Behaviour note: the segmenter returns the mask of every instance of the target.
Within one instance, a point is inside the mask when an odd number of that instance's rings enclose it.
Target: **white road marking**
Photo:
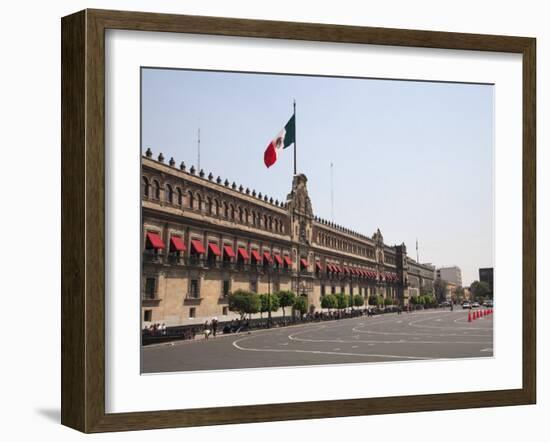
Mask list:
[[[238,343],[250,338],[247,337],[236,340],[231,344],[238,349],[243,351],[266,352],[286,352],[301,353],[324,354],[330,355],[353,356],[365,357],[388,358],[400,359],[421,360],[427,360],[434,359],[430,357],[410,356],[391,355],[383,354],[355,353],[348,353],[325,351],[297,350],[275,349],[266,349],[248,348],[240,346]]]

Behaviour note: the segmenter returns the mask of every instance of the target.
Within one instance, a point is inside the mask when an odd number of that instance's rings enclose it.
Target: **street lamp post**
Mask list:
[[[267,325],[268,323],[268,328],[271,328],[272,321],[271,310],[271,270],[269,266],[267,270],[268,276],[268,297],[267,301],[268,311],[268,320]]]
[[[350,273],[350,301],[351,315],[353,318],[354,308],[354,304],[353,283],[353,277]]]

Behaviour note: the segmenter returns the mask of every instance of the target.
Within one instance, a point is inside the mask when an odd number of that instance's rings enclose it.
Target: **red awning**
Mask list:
[[[291,267],[292,265],[292,261],[288,255],[285,255],[284,257],[284,261],[288,267]]]
[[[209,249],[214,255],[219,256],[221,255],[221,252],[217,244],[213,243],[209,243],[208,246]]]
[[[254,259],[259,262],[260,260],[261,262],[261,258],[259,252],[256,250],[251,250],[251,254]]]
[[[234,258],[235,256],[235,254],[231,246],[229,245],[224,245],[223,247],[225,255],[226,255],[231,258]]]
[[[301,257],[300,262],[303,267],[308,267],[308,261],[306,259],[302,258]]]
[[[270,263],[272,263],[272,261],[273,261],[271,256],[269,252],[264,252],[263,256],[265,260],[266,260]]]
[[[316,268],[318,271],[322,271],[322,265],[318,262],[316,262]]]
[[[347,267],[343,267],[344,273],[349,274],[351,273],[349,268]]]
[[[283,261],[280,255],[278,254],[274,254],[275,261],[280,265],[283,265]]]
[[[151,246],[146,248],[160,249],[164,249],[165,247],[164,243],[159,234],[157,233],[151,232],[147,232],[147,246]]]
[[[343,273],[342,268],[338,265],[335,264],[334,267],[336,269],[336,273]]]
[[[205,253],[205,249],[201,241],[197,240],[191,240],[191,244],[194,251],[199,254],[203,254]]]
[[[246,250],[247,249],[242,248],[238,248],[238,253],[243,259],[244,260],[248,260],[249,258],[249,256]]]
[[[170,250],[173,251],[185,251],[186,248],[184,243],[181,237],[175,236],[171,236],[170,241]]]

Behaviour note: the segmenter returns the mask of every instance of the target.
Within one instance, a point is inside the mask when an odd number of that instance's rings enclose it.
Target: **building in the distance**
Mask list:
[[[177,168],[173,159],[166,164],[161,153],[155,161],[148,149],[142,160],[142,318],[144,323],[155,322],[176,325],[203,321],[214,316],[221,320],[231,317],[228,306],[228,295],[238,289],[261,293],[271,293],[287,289],[307,298],[309,312],[320,310],[322,296],[333,293],[358,294],[366,298],[373,293],[391,299],[396,304],[407,304],[411,290],[433,292],[434,268],[430,265],[419,264],[407,257],[406,245],[387,245],[379,229],[370,237],[315,216],[307,189],[307,178],[302,173],[294,176],[291,190],[284,201],[275,200],[261,193],[193,168],[187,169],[183,163]]]
[[[428,264],[420,264],[411,258],[407,256],[408,270],[408,297],[416,296],[429,295],[434,295],[434,290],[435,266]]]
[[[493,269],[492,267],[490,268],[480,268],[479,271],[479,280],[488,284],[490,288],[490,295],[492,298],[493,294]]]
[[[436,278],[444,280],[456,287],[462,287],[462,278],[461,269],[457,266],[446,267],[438,268],[436,272]]]

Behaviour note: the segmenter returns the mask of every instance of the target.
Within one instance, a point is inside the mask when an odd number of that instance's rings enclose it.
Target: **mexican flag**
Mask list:
[[[293,115],[284,127],[270,143],[266,149],[264,153],[264,162],[267,168],[273,165],[277,160],[282,150],[286,148],[295,142],[295,115]]]

